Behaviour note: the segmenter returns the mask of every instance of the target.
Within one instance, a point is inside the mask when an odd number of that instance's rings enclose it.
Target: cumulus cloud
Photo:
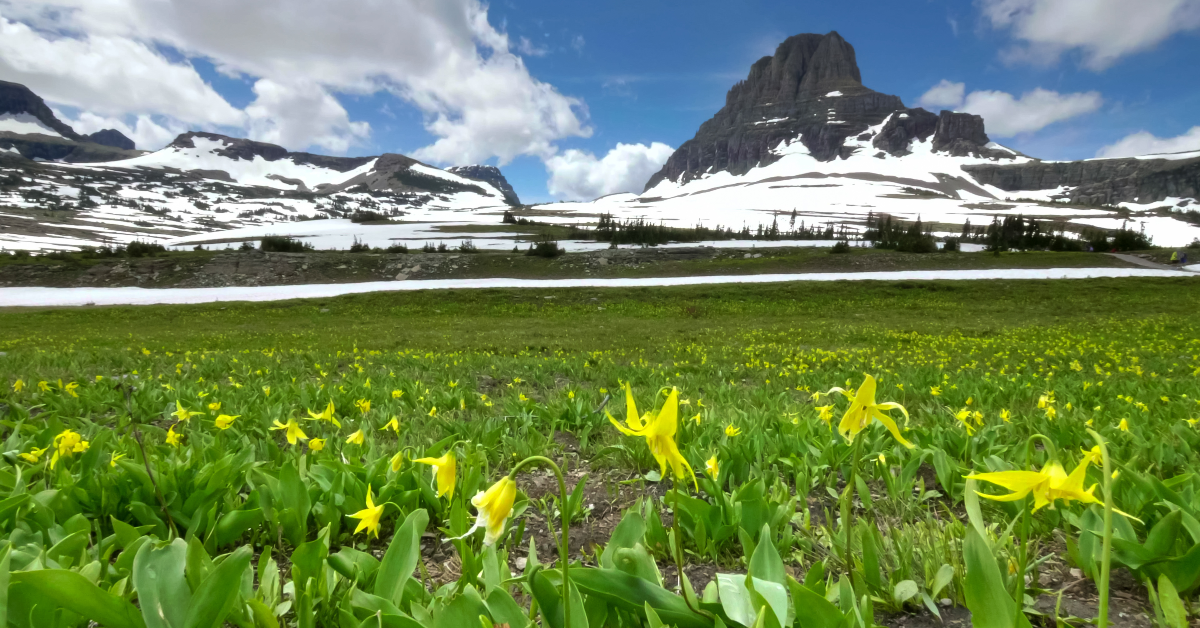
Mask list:
[[[988,135],[1008,137],[1037,131],[1054,123],[1095,111],[1102,105],[1103,99],[1098,91],[1065,94],[1039,88],[1016,97],[1009,93],[1000,91],[976,91],[966,94],[965,84],[943,80],[919,98],[919,105],[933,109],[946,108],[983,116]]]
[[[1054,123],[1095,111],[1100,107],[1103,101],[1101,95],[1097,92],[1063,94],[1039,88],[1024,94],[1018,98],[1009,93],[997,91],[974,91],[967,96],[960,110],[970,113],[980,115],[984,118],[988,133],[996,136],[1007,137],[1036,131]]]
[[[1098,151],[1096,156],[1108,158],[1137,156],[1141,155],[1196,151],[1200,151],[1200,126],[1194,126],[1185,133],[1176,137],[1160,138],[1146,131],[1141,131],[1128,135],[1112,145],[1105,146]]]
[[[964,98],[965,88],[965,83],[955,83],[944,79],[922,95],[918,101],[919,106],[935,110],[942,108],[955,108],[961,106]]]
[[[336,93],[369,94],[385,90],[411,102],[426,115],[426,129],[439,139],[420,152],[421,158],[443,163],[472,163],[495,157],[502,163],[523,154],[545,157],[555,153],[554,142],[564,138],[590,135],[583,104],[531,76],[507,34],[490,25],[486,7],[478,0],[396,0],[389,2],[328,2],[324,0],[209,0],[189,3],[182,0],[0,0],[0,12],[17,21],[46,48],[80,45],[74,42],[115,41],[144,56],[141,50],[173,49],[189,59],[206,58],[224,75],[271,82],[262,88],[274,90],[254,113],[275,114],[293,107],[326,115],[307,135],[296,123],[297,117],[267,121],[247,110],[237,122],[265,136],[277,135],[296,149],[308,143],[326,146],[349,145],[361,139],[365,128],[344,122],[327,101]],[[118,67],[128,62],[124,55],[111,52],[98,58],[97,64]],[[323,87],[316,95],[302,94],[291,86],[307,84]],[[161,65],[166,71],[194,70],[185,62]],[[74,63],[62,61],[32,74],[54,75],[55,67]],[[68,104],[92,105],[82,96],[76,96]],[[107,81],[97,81],[98,89],[106,89]],[[65,52],[58,59],[72,59]]]
[[[1124,56],[1149,49],[1176,33],[1200,27],[1200,0],[981,0],[980,5],[984,17],[994,28],[1007,30],[1022,43],[1006,52],[1008,60],[1042,63],[1055,63],[1065,51],[1078,50],[1082,53],[1084,65],[1093,70],[1105,69]]]
[[[571,200],[591,200],[604,195],[621,192],[640,193],[651,176],[660,169],[674,151],[670,146],[655,141],[652,145],[619,143],[602,158],[598,159],[592,153],[572,149],[546,159],[545,164],[550,176],[547,185],[550,194]]]
[[[544,56],[549,52],[548,48],[538,46],[526,37],[523,36],[518,39],[517,49],[522,55],[539,57]]]
[[[245,110],[249,119],[248,128],[251,139],[287,146],[300,146],[315,145],[336,153],[345,153],[354,142],[367,139],[371,128],[367,122],[351,122],[345,109],[337,100],[320,86],[308,81],[299,81],[284,85],[269,79],[259,79],[252,88],[258,98]]]

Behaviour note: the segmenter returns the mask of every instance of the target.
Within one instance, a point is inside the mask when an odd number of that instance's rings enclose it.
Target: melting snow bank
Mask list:
[[[538,280],[503,278],[455,279],[249,287],[149,289],[133,287],[111,288],[0,288],[0,306],[50,306],[191,304],[230,301],[272,301],[305,298],[326,298],[358,293],[444,289],[515,288],[546,289],[592,287],[600,288],[677,286],[737,283],[772,283],[806,281],[984,280],[991,279],[1031,280],[1136,277],[1200,277],[1194,274],[1177,271],[1142,268],[1053,268],[1049,269],[1009,269],[780,274],[643,278],[593,278]]]

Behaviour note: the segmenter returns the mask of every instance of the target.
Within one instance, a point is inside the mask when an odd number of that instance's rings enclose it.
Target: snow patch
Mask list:
[[[829,97],[840,97],[843,95],[842,92],[838,91],[831,91],[824,96]]]
[[[47,126],[34,116],[28,113],[10,113],[0,114],[0,131],[5,131],[17,134],[41,134],[56,137],[63,137],[61,134]]]

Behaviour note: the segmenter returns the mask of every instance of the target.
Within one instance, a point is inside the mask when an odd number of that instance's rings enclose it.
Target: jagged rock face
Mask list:
[[[24,113],[30,114],[65,138],[76,141],[83,141],[84,138],[74,131],[71,127],[60,121],[40,97],[23,85],[4,81],[0,81],[0,114],[11,113],[15,114]]]
[[[422,193],[449,194],[468,191],[487,196],[492,196],[483,187],[449,180],[412,169],[413,165],[426,165],[414,159],[401,154],[388,154],[380,155],[370,171],[356,176],[336,185],[317,185],[317,191],[322,194],[331,194],[362,186],[371,191],[388,191],[396,193]]]
[[[128,150],[135,150],[136,146],[135,142],[124,135],[120,131],[113,129],[105,129],[85,136],[83,137],[86,141],[106,146]]]
[[[224,145],[214,150],[214,154],[231,159],[253,161],[257,156],[269,162],[288,158],[298,164],[309,164],[342,172],[355,169],[375,159],[375,157],[334,157],[301,152],[293,153],[278,145],[204,132],[188,132],[178,136],[169,146],[177,148],[196,148],[194,138],[220,142]]]
[[[516,206],[521,204],[519,198],[515,191],[498,168],[486,165],[473,165],[447,168],[447,171],[466,177],[486,182],[493,185],[503,193],[505,201],[510,205]]]
[[[1114,204],[1122,202],[1151,203],[1174,197],[1200,198],[1200,158],[1178,160],[1129,158],[1068,162],[1033,162],[1016,165],[997,165],[987,164],[963,166],[963,170],[980,182],[1016,193],[1021,191],[1053,189],[1063,186],[1073,188],[1064,195],[1074,202],[1089,204]]]
[[[738,83],[728,92],[725,106],[711,119],[702,124],[695,137],[681,145],[664,166],[646,185],[647,190],[664,179],[687,181],[709,170],[726,170],[739,175],[756,166],[768,164],[778,158],[770,151],[782,141],[799,137],[816,159],[829,160],[844,155],[844,140],[882,122],[889,114],[905,108],[899,97],[878,93],[863,86],[853,47],[834,31],[826,35],[802,34],[788,38],[777,49],[775,55],[761,59],[753,65],[746,80]]]
[[[925,141],[933,134],[939,126],[939,116],[931,113],[922,108],[916,108],[897,112],[889,118],[872,142],[874,147],[897,156],[902,156],[911,153],[910,146],[914,140]]]
[[[944,110],[940,113],[932,145],[933,150],[947,152],[953,156],[978,156],[980,148],[991,142],[985,132],[984,121],[981,116],[964,113],[957,113]]]

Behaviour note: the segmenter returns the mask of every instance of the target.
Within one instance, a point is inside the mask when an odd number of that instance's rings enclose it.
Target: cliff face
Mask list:
[[[664,179],[687,181],[710,169],[741,174],[758,165],[764,165],[778,159],[769,151],[783,140],[802,136],[801,140],[817,159],[828,160],[841,155],[845,138],[862,133],[868,126],[881,123],[890,113],[905,108],[898,97],[878,93],[863,86],[853,47],[835,31],[825,35],[803,34],[790,37],[779,46],[773,56],[762,58],[752,66],[747,79],[736,84],[728,92],[725,106],[711,119],[702,124],[695,137],[681,145],[660,171],[650,179],[647,189]]]
[[[519,197],[515,191],[498,168],[486,165],[472,165],[446,168],[447,171],[462,176],[486,182],[493,185],[502,192],[507,203],[514,206],[520,205]]]
[[[1064,195],[1072,201],[1087,204],[1114,204],[1122,202],[1149,203],[1162,201],[1169,197],[1200,198],[1200,156],[1189,159],[1109,159],[1069,162],[1034,162],[1016,165],[987,164],[963,166],[963,170],[981,183],[1016,193],[1021,191],[1053,189],[1065,186],[1070,189]]]

